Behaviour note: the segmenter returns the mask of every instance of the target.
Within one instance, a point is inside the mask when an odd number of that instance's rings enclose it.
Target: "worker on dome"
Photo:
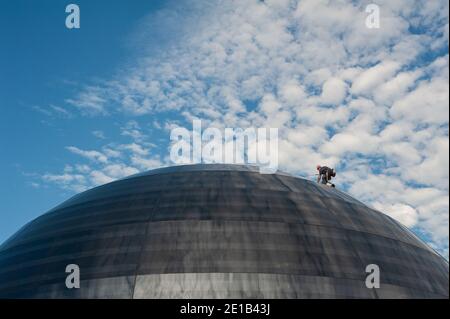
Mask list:
[[[331,187],[335,187],[335,185],[330,182],[332,178],[336,176],[336,174],[335,170],[326,166],[317,165],[317,169],[318,173],[317,183],[321,182],[322,184],[326,185],[330,184]]]

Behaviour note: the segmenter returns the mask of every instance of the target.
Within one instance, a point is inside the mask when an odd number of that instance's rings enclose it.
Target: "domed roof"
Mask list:
[[[0,298],[418,298],[448,298],[448,263],[407,229],[390,217],[372,209],[341,191],[283,173],[264,175],[256,167],[235,165],[205,164],[163,168],[136,175],[98,187],[77,195],[26,225],[0,247]],[[70,264],[79,265],[81,284],[80,289],[67,289],[65,268]],[[376,264],[380,270],[380,288],[366,288],[366,266]]]

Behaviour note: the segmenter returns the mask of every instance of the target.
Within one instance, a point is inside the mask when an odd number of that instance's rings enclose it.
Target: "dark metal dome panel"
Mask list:
[[[342,192],[285,174],[261,175],[255,167],[228,165],[195,165],[160,169],[137,175],[90,190],[74,197],[28,224],[0,247],[0,297],[9,298],[273,298],[448,298],[448,263],[404,227],[384,214],[373,210]],[[65,266],[74,263],[81,268],[81,288],[69,290],[65,286]],[[368,290],[365,285],[367,264],[377,264],[381,271],[381,288]]]

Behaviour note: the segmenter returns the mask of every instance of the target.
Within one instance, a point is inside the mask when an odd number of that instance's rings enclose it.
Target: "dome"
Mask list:
[[[448,262],[392,218],[367,206],[339,190],[283,173],[263,175],[255,167],[217,164],[202,164],[157,169],[97,187],[77,195],[26,225],[0,246],[0,298],[448,298]],[[65,286],[68,264],[77,264],[80,270],[80,288],[69,289]],[[366,288],[366,266],[376,264],[380,270],[380,288]]]

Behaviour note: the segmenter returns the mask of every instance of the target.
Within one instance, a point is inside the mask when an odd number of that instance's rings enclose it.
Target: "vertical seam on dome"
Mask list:
[[[342,229],[349,244],[355,254],[361,265],[362,269],[366,269],[363,261],[357,250],[353,244],[349,236],[348,235],[349,230],[346,228],[344,228],[339,219],[334,212],[329,209],[327,205],[322,199],[319,195],[319,199],[325,206],[326,210],[336,217],[336,221],[340,227]],[[376,290],[372,289],[373,293],[374,293],[375,299],[380,299],[380,298],[377,293]]]
[[[132,288],[132,292],[131,299],[136,299],[134,298],[135,294],[135,290],[137,281],[138,271],[141,261],[142,256],[148,233],[148,231],[153,214],[157,208],[160,202],[161,198],[161,191],[157,191],[158,195],[153,207],[150,211],[147,219],[145,223],[145,228],[143,240],[141,246],[137,260],[135,272],[134,276],[134,280]]]

